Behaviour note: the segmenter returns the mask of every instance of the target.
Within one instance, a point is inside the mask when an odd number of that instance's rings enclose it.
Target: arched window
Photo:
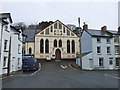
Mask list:
[[[72,40],[72,53],[75,53],[75,42],[76,41]]]
[[[70,42],[71,41],[67,40],[67,53],[70,53]]]
[[[57,40],[54,40],[54,47],[57,47]]]
[[[62,47],[62,42],[63,41],[59,40],[59,47]]]
[[[29,50],[29,54],[32,54],[32,48],[30,46]]]
[[[48,38],[45,42],[45,53],[49,53],[49,43]]]
[[[42,38],[40,41],[40,53],[44,53],[44,40]]]

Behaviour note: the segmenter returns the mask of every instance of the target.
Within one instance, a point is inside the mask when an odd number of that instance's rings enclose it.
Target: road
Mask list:
[[[118,88],[118,80],[120,80],[119,76],[118,75],[118,71],[83,71],[77,70],[73,68],[70,67],[70,63],[75,63],[74,61],[70,61],[66,60],[68,61],[40,61],[42,67],[41,70],[39,70],[35,72],[31,71],[32,72],[27,72],[23,73],[22,71],[17,72],[11,77],[3,79],[3,83],[2,84],[3,88]]]

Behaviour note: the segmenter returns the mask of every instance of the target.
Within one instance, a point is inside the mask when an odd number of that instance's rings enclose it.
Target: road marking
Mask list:
[[[12,75],[15,76],[31,76],[29,75]]]
[[[61,65],[62,68],[65,69],[68,67],[66,66]]]
[[[73,68],[70,63],[69,66],[69,67],[75,70],[78,70],[74,68]]]
[[[31,74],[29,75],[31,76],[35,75],[35,74],[41,70],[42,69],[38,69],[38,70]]]
[[[0,78],[0,80],[1,80],[14,76],[12,75],[8,76],[7,76]]]
[[[112,77],[116,79],[120,79],[120,77],[111,76],[113,75],[111,74],[104,74],[105,76]]]

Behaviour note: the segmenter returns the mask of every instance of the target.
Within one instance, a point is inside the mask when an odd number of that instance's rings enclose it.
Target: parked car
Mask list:
[[[38,70],[39,66],[39,65],[36,59],[35,59],[31,57],[24,57],[22,60],[22,68],[23,72],[33,70]]]

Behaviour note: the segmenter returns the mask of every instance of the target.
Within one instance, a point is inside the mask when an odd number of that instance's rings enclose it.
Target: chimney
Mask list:
[[[88,25],[84,23],[83,28],[83,30],[88,30]]]
[[[120,25],[118,28],[118,33],[120,33]]]
[[[101,30],[107,30],[107,26],[103,26],[102,28],[101,26]]]

